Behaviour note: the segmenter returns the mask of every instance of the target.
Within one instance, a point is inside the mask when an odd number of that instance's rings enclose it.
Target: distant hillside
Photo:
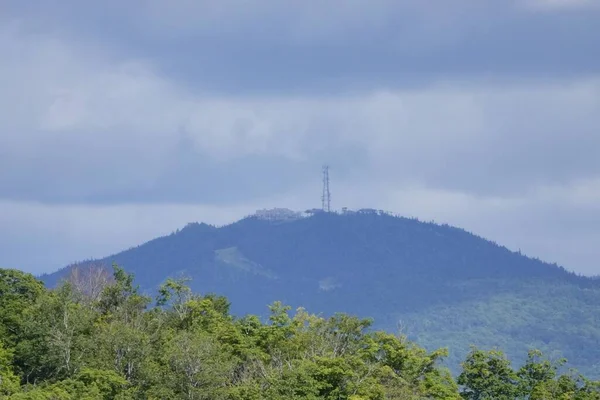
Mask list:
[[[572,274],[559,266],[526,257],[458,228],[388,215],[380,212],[345,213],[323,213],[305,218],[292,218],[282,221],[250,217],[230,225],[218,228],[194,222],[179,231],[93,263],[109,267],[114,262],[135,274],[136,280],[145,290],[152,291],[167,277],[182,275],[191,277],[193,290],[223,294],[231,300],[233,313],[266,314],[267,304],[280,300],[295,307],[302,306],[313,312],[331,313],[341,311],[375,318],[375,327],[391,330],[401,328],[404,333],[428,347],[449,347],[451,352],[450,365],[463,358],[471,343],[486,347],[500,346],[514,359],[523,356],[529,347],[541,348],[549,354],[568,357],[570,363],[591,376],[600,376],[600,281]],[[70,266],[56,273],[40,277],[51,287],[67,275]]]

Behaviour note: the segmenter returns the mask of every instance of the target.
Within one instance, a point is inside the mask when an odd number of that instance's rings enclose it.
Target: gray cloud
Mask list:
[[[377,88],[425,87],[433,79],[483,79],[571,77],[597,73],[600,65],[595,49],[600,47],[599,9],[595,1],[534,0],[483,2],[464,0],[452,2],[428,1],[352,0],[341,7],[336,0],[321,1],[317,7],[313,2],[292,1],[283,3],[270,0],[240,1],[199,1],[173,0],[167,6],[161,1],[102,2],[95,5],[70,0],[59,2],[35,2],[35,7],[14,2],[15,15],[23,16],[31,30],[39,30],[96,41],[100,35],[113,52],[151,60],[171,77],[199,89],[222,93],[336,93]]]
[[[76,58],[76,52],[63,43],[40,43],[14,35],[3,41],[27,50],[27,61],[1,72],[8,84],[19,81],[42,65],[48,66],[41,76],[0,96],[7,112],[15,103],[15,93],[23,99],[16,102],[25,113],[6,115],[6,130],[17,129],[19,134],[1,136],[3,152],[0,172],[1,196],[6,199],[54,202],[202,202],[245,201],[265,193],[280,193],[310,179],[314,166],[326,161],[337,165],[349,181],[361,180],[361,174],[374,174],[391,184],[418,181],[426,185],[478,194],[512,194],[540,184],[568,183],[571,179],[597,176],[600,172],[594,156],[600,138],[594,133],[600,124],[600,79],[584,79],[571,81],[498,84],[448,82],[417,90],[373,91],[351,96],[290,96],[246,97],[214,96],[195,92],[158,73],[150,65],[133,60],[91,62]]]
[[[84,3],[67,0],[60,2],[9,2],[0,30],[0,185],[0,226],[12,227],[0,231],[0,264],[19,264],[37,272],[85,257],[102,256],[172,230],[194,219],[222,224],[265,206],[286,206],[301,209],[319,205],[319,164],[331,163],[335,206],[374,207],[462,226],[507,245],[587,273],[600,272],[595,266],[600,169],[595,157],[600,144],[600,59],[594,50],[600,46],[600,12],[595,1],[529,0],[505,2],[351,1],[343,9],[333,0],[318,3],[265,1],[172,1],[167,8],[159,1]]]

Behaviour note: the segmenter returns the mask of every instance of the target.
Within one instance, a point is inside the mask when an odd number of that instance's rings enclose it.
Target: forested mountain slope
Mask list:
[[[220,228],[194,223],[177,232],[101,260],[85,262],[108,267],[115,262],[133,275],[144,290],[152,293],[166,277],[184,275],[192,278],[191,287],[200,293],[215,292],[230,299],[234,314],[267,314],[267,304],[279,300],[294,307],[302,306],[325,315],[338,311],[374,317],[376,327],[394,331],[399,327],[410,337],[429,348],[448,347],[451,355],[449,361],[454,366],[464,357],[471,343],[486,347],[500,346],[517,361],[532,347],[540,348],[552,356],[566,356],[571,364],[592,376],[600,376],[600,281],[578,276],[558,266],[527,257],[457,228],[374,212],[344,214],[324,213],[291,221],[268,221],[253,217]],[[70,266],[54,274],[41,277],[50,287],[69,274]]]

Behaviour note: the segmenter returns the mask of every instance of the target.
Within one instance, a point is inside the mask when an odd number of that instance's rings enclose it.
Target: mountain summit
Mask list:
[[[132,273],[143,289],[152,292],[168,277],[186,276],[192,278],[191,285],[195,291],[219,293],[228,297],[234,313],[266,315],[268,305],[276,300],[314,312],[329,314],[338,311],[373,317],[376,327],[404,333],[426,347],[449,347],[451,354],[450,365],[463,358],[471,344],[483,347],[501,347],[514,359],[521,357],[531,348],[539,348],[554,357],[565,356],[572,365],[593,376],[600,376],[600,281],[572,273],[559,266],[532,259],[458,228],[399,217],[369,209],[338,214],[321,212],[296,213],[281,209],[270,212],[266,210],[227,226],[217,227],[193,222],[176,232],[106,258],[77,264],[94,264],[108,267],[115,262]],[[40,277],[50,286],[56,285],[75,266],[69,266],[55,273]]]

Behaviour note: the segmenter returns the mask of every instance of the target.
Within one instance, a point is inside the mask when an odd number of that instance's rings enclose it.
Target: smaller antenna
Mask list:
[[[329,169],[329,165],[324,165],[322,171],[323,169],[323,182],[322,205],[322,210],[326,212],[331,212],[331,199],[330,186]]]

